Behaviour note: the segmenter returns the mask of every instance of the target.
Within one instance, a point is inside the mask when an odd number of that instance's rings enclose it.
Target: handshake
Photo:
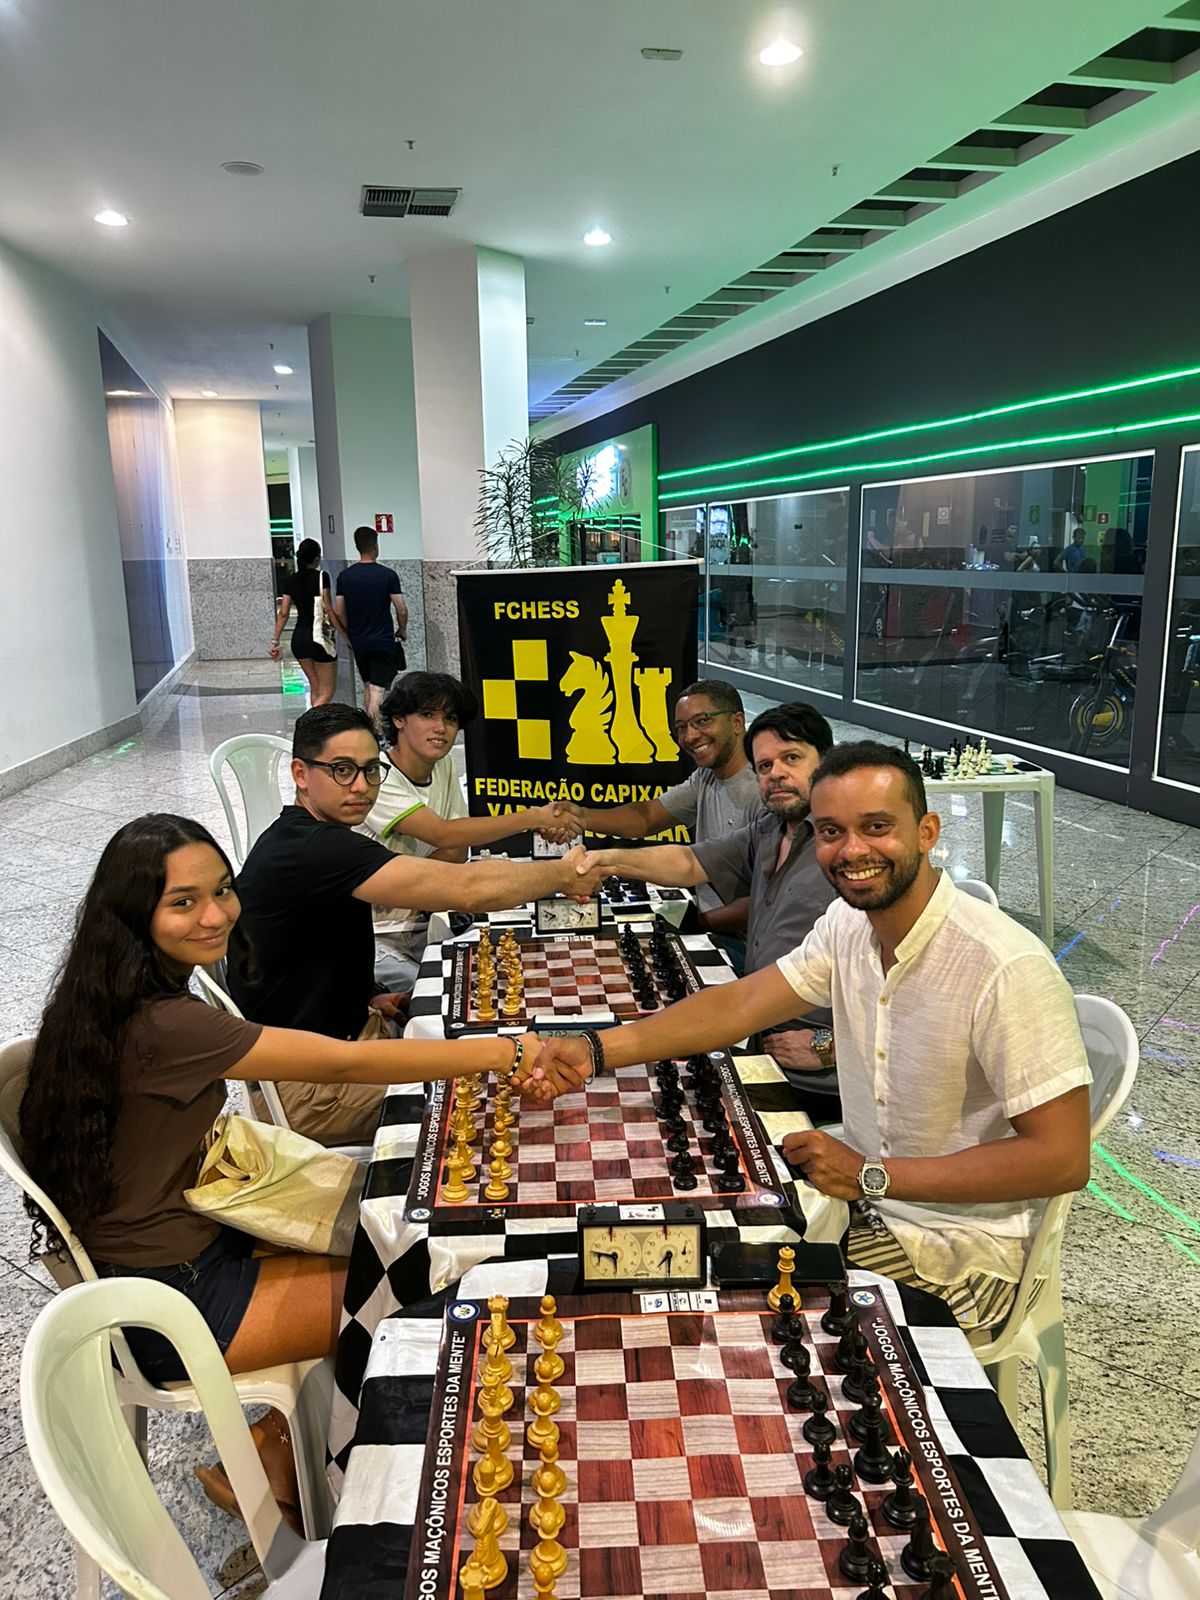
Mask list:
[[[530,1033],[522,1036],[523,1052],[515,1081],[517,1089],[523,1098],[535,1102],[548,1103],[562,1094],[574,1092],[582,1088],[592,1074],[591,1053],[586,1040],[581,1037],[543,1037]]]
[[[581,845],[577,845],[561,858],[558,893],[582,901],[595,894],[604,880],[612,875],[613,869],[611,862],[613,852],[601,850],[587,851]]]
[[[569,801],[560,801],[530,808],[525,813],[524,819],[529,829],[536,832],[549,842],[556,844],[567,844],[580,838],[585,830],[585,820],[579,808]]]

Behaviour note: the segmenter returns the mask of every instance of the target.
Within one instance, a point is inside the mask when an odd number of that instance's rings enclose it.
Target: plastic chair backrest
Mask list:
[[[1139,1061],[1139,1044],[1134,1028],[1125,1013],[1113,1001],[1097,996],[1082,994],[1075,996],[1076,1012],[1094,1082],[1090,1088],[1092,1140],[1099,1136],[1128,1097],[1133,1085]]]
[[[153,1280],[114,1279],[80,1285],[46,1303],[26,1341],[21,1370],[22,1421],[30,1458],[55,1511],[72,1537],[129,1594],[147,1600],[209,1600],[209,1588],[188,1548],[161,1503],[123,1414],[110,1354],[110,1335],[123,1324],[153,1328],[171,1341],[184,1362],[257,1549],[270,1550],[281,1570],[305,1547],[283,1523],[241,1411],[239,1398],[216,1344],[200,1313],[178,1292]]]
[[[242,864],[258,836],[278,817],[281,809],[278,775],[280,759],[291,752],[290,742],[280,736],[254,733],[235,736],[219,745],[210,758],[210,770],[222,804],[231,833],[235,858],[238,864]],[[227,787],[224,770],[228,765],[238,784],[245,814],[245,838]]]
[[[968,879],[955,880],[957,889],[998,909],[999,902],[996,893],[984,880]]]
[[[95,1279],[97,1275],[87,1253],[62,1212],[33,1179],[25,1164],[19,1125],[20,1102],[24,1091],[35,1039],[26,1036],[0,1044],[0,1168],[44,1213],[65,1243],[68,1254],[46,1259],[45,1263],[60,1285]]]
[[[204,968],[196,967],[193,974],[203,997],[208,1004],[240,1019],[244,1016],[228,993]],[[276,1126],[290,1130],[290,1123],[274,1082],[259,1081],[258,1088],[273,1122]]]

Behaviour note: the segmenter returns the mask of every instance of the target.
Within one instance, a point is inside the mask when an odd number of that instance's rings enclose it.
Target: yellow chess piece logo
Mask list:
[[[679,752],[669,725],[666,697],[670,674],[669,668],[641,667],[632,643],[641,618],[627,611],[632,596],[620,578],[609,592],[610,614],[600,618],[610,646],[604,658],[607,667],[594,658],[571,651],[571,665],[558,683],[563,694],[582,696],[569,717],[573,733],[566,752],[568,763],[593,765],[640,764],[678,759]]]

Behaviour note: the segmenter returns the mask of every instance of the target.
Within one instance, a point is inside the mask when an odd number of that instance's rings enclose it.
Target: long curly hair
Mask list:
[[[20,1106],[20,1126],[27,1169],[77,1229],[104,1211],[112,1196],[111,1150],[120,1104],[120,1069],[127,1026],[141,1005],[183,991],[188,979],[160,953],[151,936],[151,920],[165,888],[167,855],[190,844],[208,844],[234,875],[224,851],[204,826],[178,815],[155,813],[139,817],[121,827],[105,847],[77,913],[74,936],[59,969],[32,1054],[27,1084]],[[25,1204],[33,1222],[32,1252],[61,1249],[64,1243],[49,1220],[28,1197]]]

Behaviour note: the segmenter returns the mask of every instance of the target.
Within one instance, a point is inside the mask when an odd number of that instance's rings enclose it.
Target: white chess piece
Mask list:
[[[1005,772],[1009,775],[1015,774],[1015,757],[1009,754],[1005,759]]]

